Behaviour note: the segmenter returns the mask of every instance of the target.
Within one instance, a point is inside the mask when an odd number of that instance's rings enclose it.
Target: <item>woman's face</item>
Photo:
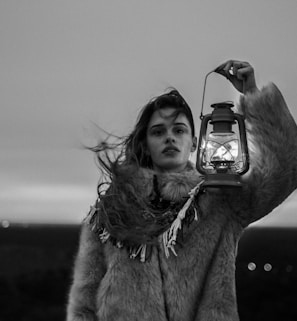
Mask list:
[[[186,116],[181,113],[177,117],[174,115],[175,109],[172,107],[167,107],[154,112],[149,122],[146,136],[148,152],[152,160],[153,167],[156,171],[163,172],[178,172],[183,170],[186,166],[191,152],[195,151],[196,145],[196,137],[192,137],[192,133],[190,124]]]

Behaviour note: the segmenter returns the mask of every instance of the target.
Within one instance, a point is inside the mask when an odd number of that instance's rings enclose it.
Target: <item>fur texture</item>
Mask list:
[[[91,231],[89,225],[83,224],[80,245],[74,268],[74,279],[70,291],[67,315],[67,321],[97,320],[104,321],[134,321],[138,320],[147,321],[238,321],[235,288],[235,264],[237,244],[243,229],[249,224],[267,214],[297,188],[297,127],[276,85],[271,84],[259,93],[242,97],[239,107],[240,111],[245,114],[248,131],[248,138],[251,162],[251,170],[244,176],[245,187],[237,191],[224,190],[208,191],[199,197],[200,220],[192,222],[188,227],[184,226],[182,235],[178,239],[177,250],[178,256],[171,255],[167,259],[160,243],[152,247],[150,259],[144,263],[129,258],[125,249],[120,249],[109,242],[102,244],[95,233]],[[199,174],[193,169],[181,175],[169,174],[159,176],[160,192],[163,198],[176,201],[183,197],[199,180]],[[142,173],[132,174],[132,184],[136,184],[144,198],[149,196],[153,188],[153,172],[141,168]],[[136,178],[141,174],[143,179]]]
[[[144,244],[149,245],[158,243],[158,236],[170,228],[171,224],[175,219],[177,214],[189,197],[189,193],[201,180],[200,176],[194,168],[194,165],[189,162],[186,168],[182,173],[160,174],[156,175],[154,171],[133,166],[126,166],[120,165],[113,175],[113,180],[111,184],[104,195],[101,195],[99,201],[90,213],[89,221],[92,228],[98,235],[101,239],[110,240],[121,245],[136,248]],[[192,203],[187,212],[187,221],[193,218],[195,212]]]

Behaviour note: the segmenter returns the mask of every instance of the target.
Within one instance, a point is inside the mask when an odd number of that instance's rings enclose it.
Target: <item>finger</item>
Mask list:
[[[224,76],[226,79],[230,80],[230,77],[233,75],[232,70],[232,65],[233,61],[231,60],[229,60],[225,62],[217,67],[214,71]],[[231,74],[230,72],[231,69]]]
[[[232,72],[230,74],[231,69],[232,70],[233,64],[233,60],[228,60],[230,61],[227,61],[224,68],[225,72],[229,75],[231,74],[232,76]]]
[[[235,76],[238,76],[238,71],[245,68],[249,67],[251,65],[247,62],[239,61],[234,61],[233,64],[233,72]]]
[[[226,76],[225,73],[224,69],[220,68],[220,70],[218,67],[213,71],[224,76]]]
[[[241,80],[245,79],[254,72],[253,67],[252,68],[249,64],[249,66],[241,68],[237,71],[237,75],[238,79],[243,79]]]
[[[216,68],[213,70],[218,73],[222,73],[222,71],[223,71],[225,66],[227,62],[225,62],[221,64]]]
[[[232,65],[232,60],[229,60],[225,62],[218,66],[214,71],[219,73],[222,74],[229,70],[231,65]]]

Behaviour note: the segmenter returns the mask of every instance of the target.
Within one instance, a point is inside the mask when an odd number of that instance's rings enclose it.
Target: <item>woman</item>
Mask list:
[[[212,321],[239,320],[236,304],[235,283],[235,264],[237,244],[245,227],[270,212],[285,199],[297,186],[297,127],[278,88],[273,83],[260,91],[256,85],[253,68],[247,62],[229,60],[215,70],[226,77],[242,94],[238,110],[246,116],[250,157],[250,171],[244,176],[244,188],[233,190],[201,190],[200,185],[202,179],[188,159],[197,146],[192,114],[188,105],[177,91],[162,95],[148,103],[142,112],[134,130],[125,142],[123,155],[113,162],[105,162],[99,152],[99,161],[110,172],[111,182],[105,193],[99,192],[99,199],[91,210],[82,228],[79,251],[75,263],[74,278],[69,297],[67,320],[109,320]]]

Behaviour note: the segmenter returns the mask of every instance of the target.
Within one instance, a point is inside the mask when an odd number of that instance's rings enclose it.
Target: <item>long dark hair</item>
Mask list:
[[[176,117],[180,114],[184,114],[188,120],[191,128],[192,136],[195,137],[195,129],[192,112],[188,104],[179,92],[175,89],[171,89],[170,91],[152,99],[144,106],[140,112],[134,129],[128,136],[121,139],[119,138],[117,143],[110,144],[107,139],[101,142],[96,146],[90,149],[96,153],[98,162],[108,174],[116,174],[119,165],[136,165],[142,167],[152,168],[152,161],[147,152],[146,138],[147,128],[149,122],[154,112],[165,108],[170,107],[175,109],[173,116]]]

